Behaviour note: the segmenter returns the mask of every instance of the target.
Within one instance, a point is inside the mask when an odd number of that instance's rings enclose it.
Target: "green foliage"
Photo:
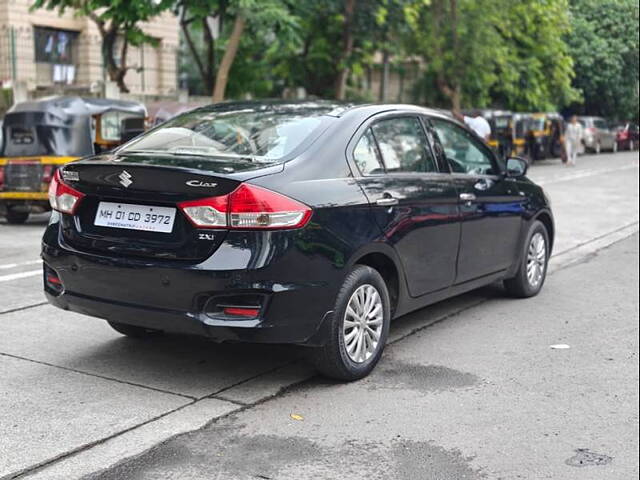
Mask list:
[[[566,0],[522,0],[515,2],[508,0],[459,0],[455,1],[433,0],[429,9],[405,8],[405,16],[412,30],[410,51],[421,56],[425,64],[425,77],[417,93],[427,103],[448,107],[458,101],[461,105],[481,107],[494,105],[515,110],[549,110],[578,97],[571,87],[571,60],[561,36],[568,28]]]
[[[571,18],[572,32],[566,37],[574,62],[575,75],[574,84],[583,94],[584,104],[572,106],[577,112],[600,115],[621,120],[638,119],[639,43],[639,10],[637,0],[572,0],[571,5]]]
[[[93,19],[103,35],[105,62],[112,79],[122,81],[127,65],[116,65],[115,36],[132,45],[156,41],[142,31],[139,24],[172,7],[179,13],[189,42],[183,45],[179,71],[186,73],[191,93],[210,94],[236,18],[247,20],[229,75],[226,94],[229,98],[281,96],[286,90],[304,87],[311,96],[333,98],[341,72],[348,72],[347,96],[352,99],[375,101],[381,93],[367,88],[372,72],[382,72],[381,58],[389,71],[401,72],[410,61],[419,63],[423,77],[414,87],[416,102],[436,106],[497,107],[520,111],[547,111],[572,105],[572,110],[622,119],[638,118],[639,45],[638,0],[355,0],[355,9],[349,29],[353,41],[351,50],[345,51],[345,0],[34,0],[33,8],[72,9]],[[215,39],[209,21],[215,16],[220,24],[219,34]]]
[[[189,92],[202,95],[210,93],[219,63],[225,51],[233,26],[233,20],[239,15],[246,19],[247,25],[241,39],[239,50],[231,67],[230,80],[226,89],[227,97],[236,98],[247,95],[260,96],[269,96],[273,90],[275,82],[270,70],[274,67],[268,61],[270,51],[284,44],[295,44],[299,42],[299,18],[292,14],[287,2],[280,0],[185,0],[178,2],[179,10],[184,8],[183,28],[190,37],[195,51],[185,48],[185,56],[180,60],[189,76]],[[215,38],[207,23],[213,16],[217,18],[219,26],[219,37]],[[196,55],[202,66],[201,72],[194,63]]]

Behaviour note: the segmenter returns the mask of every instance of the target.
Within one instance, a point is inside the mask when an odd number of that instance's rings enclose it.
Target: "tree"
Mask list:
[[[354,43],[354,36],[353,27],[356,5],[356,0],[345,0],[344,5],[341,52],[338,61],[339,66],[336,79],[335,90],[335,97],[339,100],[344,100],[346,95],[346,88],[349,71],[348,61],[353,51]]]
[[[508,0],[432,0],[428,8],[405,9],[412,32],[408,42],[410,51],[421,56],[425,64],[425,76],[418,93],[427,103],[459,109],[462,105],[482,107],[494,104],[516,110],[547,110],[577,97],[570,84],[572,74],[571,61],[562,37],[568,28],[566,0],[522,0],[515,2]]]
[[[571,5],[571,20],[572,30],[566,37],[574,62],[575,73],[574,86],[580,90],[584,98],[582,104],[573,104],[573,109],[578,113],[597,115],[623,120],[638,119],[639,46],[639,9],[637,0],[572,0]]]
[[[178,4],[181,28],[190,53],[196,64],[203,83],[211,93],[213,103],[224,100],[230,73],[235,61],[246,30],[257,36],[264,34],[265,29],[276,33],[285,38],[296,34],[297,26],[296,19],[292,16],[283,0],[181,0]],[[202,33],[203,39],[199,47],[193,37],[194,33]],[[222,52],[221,60],[217,59]]]
[[[146,43],[156,45],[158,40],[146,34],[140,27],[140,23],[147,21],[166,10],[173,2],[169,0],[138,1],[133,0],[35,0],[32,9],[45,8],[62,13],[69,9],[73,9],[77,15],[83,15],[89,17],[96,25],[102,38],[102,52],[103,62],[110,80],[116,82],[121,92],[128,94],[129,90],[124,81],[127,71],[131,68],[127,64],[127,54],[129,46],[140,46]]]

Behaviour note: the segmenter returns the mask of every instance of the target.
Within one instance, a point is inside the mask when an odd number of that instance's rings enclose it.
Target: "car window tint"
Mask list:
[[[490,155],[469,132],[451,122],[434,118],[432,121],[440,142],[445,152],[447,160],[453,172],[457,173],[480,174],[495,174]]]
[[[372,129],[380,150],[387,172],[391,173],[398,172],[437,172],[435,161],[428,147],[426,138],[419,119],[415,117],[400,117],[381,121],[373,125]]]
[[[367,130],[357,143],[353,153],[353,157],[356,164],[362,175],[379,174],[384,172],[384,168],[381,161],[379,151],[375,143],[371,129],[367,129]]]

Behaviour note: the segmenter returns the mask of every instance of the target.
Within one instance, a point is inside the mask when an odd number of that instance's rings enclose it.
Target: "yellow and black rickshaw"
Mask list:
[[[528,155],[533,161],[538,160],[561,157],[563,152],[564,143],[565,122],[561,115],[557,113],[535,113],[530,116],[527,138],[527,147]]]
[[[132,138],[143,131],[146,113],[144,105],[134,102],[116,100],[72,97],[51,97],[16,104],[6,114],[2,127],[4,140],[0,148],[0,215],[4,215],[9,223],[24,223],[31,212],[41,212],[49,210],[48,195],[48,186],[55,171],[60,166],[85,156],[109,150]]]
[[[525,158],[529,158],[527,142],[531,120],[531,114],[527,113],[515,113],[512,118],[513,143],[512,150],[512,155]]]
[[[483,115],[489,123],[491,128],[491,132],[488,144],[500,158],[505,159],[512,155],[514,137],[513,126],[513,113],[508,111],[493,110],[484,112]]]

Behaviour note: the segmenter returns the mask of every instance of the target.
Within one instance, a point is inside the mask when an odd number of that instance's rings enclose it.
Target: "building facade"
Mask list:
[[[96,94],[103,93],[108,79],[102,62],[100,33],[92,20],[69,11],[62,15],[55,11],[41,9],[30,11],[32,0],[0,0],[0,84],[26,93],[27,97],[37,97],[49,94]],[[132,67],[127,73],[125,82],[132,95],[165,97],[175,95],[177,91],[176,57],[179,41],[179,22],[171,12],[166,12],[141,26],[145,32],[158,40],[158,46],[128,47],[127,64]]]

